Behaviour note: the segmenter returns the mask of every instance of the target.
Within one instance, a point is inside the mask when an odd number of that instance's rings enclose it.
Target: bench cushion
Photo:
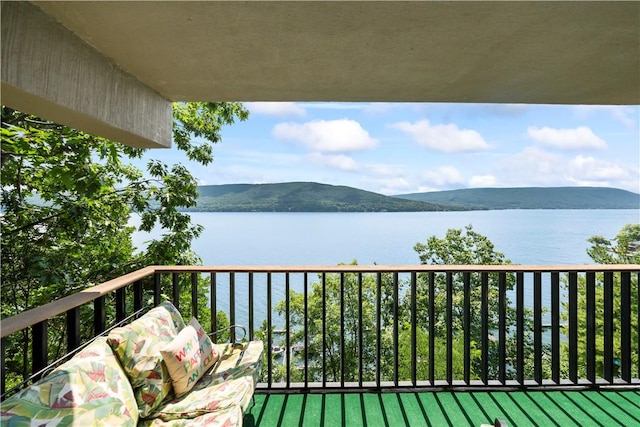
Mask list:
[[[262,363],[263,341],[251,341],[234,347],[230,344],[216,344],[215,346],[220,356],[220,360],[213,369],[206,373],[189,393],[183,397],[168,402],[156,410],[151,417],[164,421],[168,421],[184,419],[193,419],[208,414],[226,411],[230,408],[239,408],[241,414],[247,409],[256,386]],[[231,414],[235,413],[236,409],[232,409]]]
[[[28,425],[47,426],[70,425],[81,426],[94,425],[97,419],[106,425],[135,426],[138,420],[138,411],[132,388],[116,357],[106,342],[106,337],[99,337],[70,360],[59,367],[46,377],[2,402],[0,416],[1,425]]]
[[[185,326],[183,319],[177,309],[169,302],[163,302],[138,319],[123,327],[116,328],[110,332],[107,341],[121,362],[122,366],[130,381],[133,388],[141,417],[148,416],[172,391],[171,379],[160,352],[161,348],[174,339]]]

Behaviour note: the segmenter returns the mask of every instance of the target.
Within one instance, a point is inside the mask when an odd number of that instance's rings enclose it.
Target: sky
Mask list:
[[[344,185],[388,195],[467,188],[502,187],[606,186],[640,193],[640,106],[577,106],[489,104],[403,103],[274,103],[246,102],[245,106],[250,112],[249,120],[224,127],[221,142],[214,146],[215,161],[207,166],[192,164],[174,148],[167,150],[150,150],[146,157],[186,164],[201,184],[270,183],[309,181],[335,185]]]

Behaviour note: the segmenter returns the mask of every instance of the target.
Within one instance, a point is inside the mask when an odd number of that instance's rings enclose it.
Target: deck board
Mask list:
[[[609,391],[590,391],[436,392],[372,393],[282,394],[270,394],[257,392],[254,403],[245,414],[244,425],[250,427],[294,426],[305,427],[366,426],[370,427],[385,426],[479,426],[484,423],[491,424],[496,417],[505,420],[509,426],[622,426],[627,427],[640,426],[640,390],[613,390]]]

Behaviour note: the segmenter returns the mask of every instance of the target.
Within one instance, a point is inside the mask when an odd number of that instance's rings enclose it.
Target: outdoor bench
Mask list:
[[[113,329],[107,337],[98,337],[69,360],[35,383],[13,395],[0,404],[0,421],[3,426],[35,425],[40,426],[68,425],[81,426],[100,425],[139,426],[227,426],[242,425],[244,413],[251,401],[262,364],[263,343],[259,340],[240,343],[214,344],[194,319],[186,325],[177,309],[170,302],[164,302],[126,326]]]

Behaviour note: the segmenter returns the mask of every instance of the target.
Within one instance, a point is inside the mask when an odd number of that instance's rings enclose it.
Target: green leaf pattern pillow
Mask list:
[[[183,319],[177,309],[169,302],[164,302],[158,306],[152,309],[142,317],[123,327],[115,328],[109,335],[107,340],[114,352],[118,357],[133,387],[141,417],[147,417],[172,391],[171,379],[161,354],[160,349],[173,340],[185,326]]]

